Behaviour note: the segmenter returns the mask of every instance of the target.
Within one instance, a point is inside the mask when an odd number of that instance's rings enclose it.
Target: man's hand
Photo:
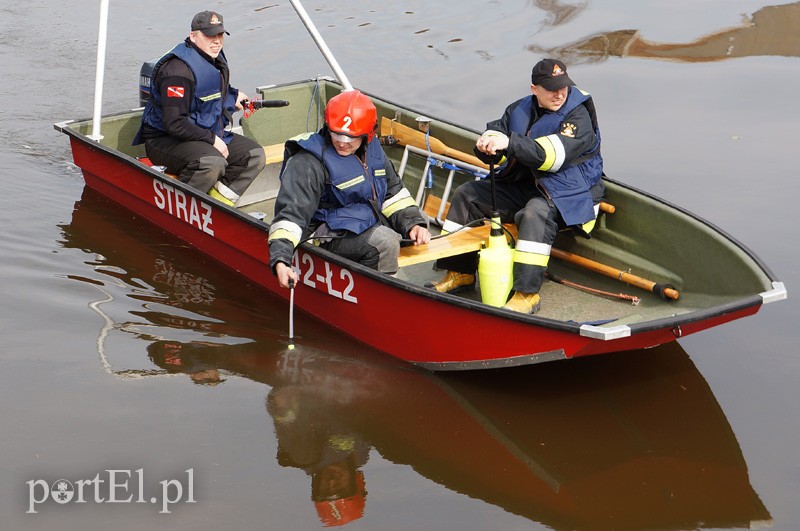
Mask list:
[[[409,239],[413,240],[415,246],[429,243],[431,239],[431,234],[427,228],[420,225],[416,225],[409,231]]]
[[[242,101],[248,100],[249,99],[247,95],[241,91],[239,91],[237,98],[236,104],[235,105],[237,110],[243,110],[243,106]]]
[[[494,155],[499,151],[507,150],[509,143],[509,137],[504,134],[497,131],[488,130],[476,141],[476,148],[480,151],[487,154]]]
[[[296,273],[294,269],[282,262],[278,262],[275,269],[280,286],[284,288],[288,288],[293,287],[296,283],[298,278]]]
[[[213,147],[217,149],[223,156],[223,157],[227,158],[229,153],[227,144],[218,136],[215,136]]]

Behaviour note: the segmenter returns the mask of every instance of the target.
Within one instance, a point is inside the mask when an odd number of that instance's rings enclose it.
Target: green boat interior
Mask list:
[[[639,304],[603,293],[591,292],[552,280],[544,283],[540,316],[559,320],[583,323],[608,321],[606,326],[628,325],[725,305],[774,289],[769,276],[751,255],[719,230],[671,205],[614,181],[608,181],[606,201],[614,207],[615,213],[601,212],[590,240],[564,231],[553,247],[662,285],[669,284],[680,294],[678,300],[664,300],[651,292],[551,256],[549,269],[552,274],[573,283],[604,292],[635,296]],[[239,210],[262,217],[265,224],[270,222],[278,189],[284,141],[299,134],[316,131],[322,126],[325,103],[343,89],[334,81],[323,78],[284,85],[258,87],[261,100],[288,100],[289,106],[261,109],[241,121],[242,132],[265,146],[269,164],[236,205]],[[454,156],[439,156],[428,166],[428,153],[424,149],[409,147],[401,141],[383,146],[412,194],[423,207],[429,196],[446,199],[459,183],[476,177],[473,173],[451,170],[444,164]],[[378,108],[379,123],[405,126],[424,135],[420,128],[428,127],[431,139],[442,143],[453,153],[470,154],[479,133],[436,119],[429,119],[391,102],[370,95]],[[105,118],[102,123],[102,144],[137,159],[145,157],[143,146],[130,146],[138,127],[141,109]],[[434,269],[436,251],[402,261],[397,277],[420,286],[443,275]],[[69,128],[88,136],[91,131],[91,120],[68,123]],[[432,216],[431,232],[437,234],[438,203],[432,201],[425,210]],[[474,292],[462,293],[459,297],[480,300],[479,285]],[[478,249],[473,237],[472,243],[449,252]],[[432,182],[424,177],[429,166],[432,173]],[[472,164],[460,163],[463,168],[476,169]]]

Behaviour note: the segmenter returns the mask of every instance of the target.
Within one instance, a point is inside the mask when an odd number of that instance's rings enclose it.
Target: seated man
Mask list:
[[[232,206],[265,166],[266,157],[263,149],[257,142],[229,130],[231,113],[243,108],[241,102],[248,99],[247,95],[229,85],[230,73],[223,49],[225,32],[222,16],[212,11],[202,11],[193,18],[188,38],[162,57],[156,64],[151,78],[150,95],[143,114],[141,127],[134,140],[134,146],[144,142],[146,154],[153,164],[165,166],[168,173],[176,174],[180,180]]]
[[[531,95],[512,103],[500,119],[487,124],[487,130],[476,142],[476,150],[489,160],[500,153],[505,153],[507,160],[498,170],[496,187],[497,205],[504,222],[514,221],[518,228],[513,271],[513,295],[504,308],[528,314],[536,311],[540,303],[539,291],[543,283],[552,245],[558,230],[569,226],[587,237],[595,224],[599,203],[604,193],[602,160],[600,152],[600,137],[594,105],[590,95],[576,88],[562,62],[545,58],[532,69]],[[443,229],[450,233],[471,221],[491,215],[491,182],[484,180],[468,182],[456,189]],[[476,252],[438,260],[437,266],[448,271],[444,278],[427,286],[441,292],[451,292],[474,287],[478,256]]]
[[[317,133],[306,133],[286,142],[286,155],[280,177],[281,185],[275,204],[275,217],[271,225],[269,239],[270,267],[277,276],[282,287],[290,287],[298,278],[291,266],[295,246],[313,234],[323,248],[381,272],[393,273],[397,271],[401,235],[411,239],[415,245],[429,243],[431,236],[425,220],[376,138],[377,110],[369,98],[358,91],[350,90],[331,98],[324,112],[325,126]]]

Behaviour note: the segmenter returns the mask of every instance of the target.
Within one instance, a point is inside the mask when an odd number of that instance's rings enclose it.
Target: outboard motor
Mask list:
[[[140,106],[144,107],[150,98],[150,86],[153,73],[156,63],[161,59],[158,57],[144,62],[140,68],[139,85],[139,102]],[[281,107],[289,105],[289,102],[285,100],[250,100],[243,103],[245,110],[245,117],[250,115],[256,110],[265,107]]]
[[[150,84],[154,68],[159,58],[155,58],[144,62],[140,69],[139,86],[139,100],[140,106],[144,106],[150,97]]]

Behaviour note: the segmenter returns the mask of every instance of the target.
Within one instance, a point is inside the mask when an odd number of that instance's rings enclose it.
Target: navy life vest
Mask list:
[[[355,155],[341,157],[332,145],[320,134],[316,133],[287,141],[287,159],[301,148],[311,153],[323,163],[329,175],[320,203],[320,207],[313,216],[314,220],[326,223],[333,230],[346,230],[356,234],[360,234],[378,222],[378,214],[381,210],[388,187],[386,172],[387,161],[377,136],[366,146],[366,169]]]
[[[572,86],[569,91],[567,100],[558,111],[544,113],[527,131],[530,121],[534,95],[520,100],[509,118],[509,130],[533,139],[558,133],[567,115],[580,105],[584,105],[589,112],[597,139],[595,145],[576,160],[555,172],[546,172],[533,169],[532,173],[537,182],[546,190],[567,225],[581,225],[595,219],[595,214],[590,189],[601,180],[603,172],[603,165],[600,150],[600,134],[594,106],[590,95]]]
[[[211,131],[229,144],[234,135],[226,129],[230,122],[223,110],[234,110],[236,102],[233,95],[229,94],[227,82],[223,84],[223,75],[218,69],[191,46],[184,42],[176,46],[156,63],[151,76],[150,89],[150,98],[146,104],[141,122],[164,132],[163,113],[161,106],[161,96],[155,85],[158,70],[171,58],[176,57],[185,63],[191,70],[195,80],[194,97],[191,103],[189,119],[198,126]],[[133,145],[142,144],[141,128],[134,139]],[[227,69],[227,61],[222,50],[218,57]]]

